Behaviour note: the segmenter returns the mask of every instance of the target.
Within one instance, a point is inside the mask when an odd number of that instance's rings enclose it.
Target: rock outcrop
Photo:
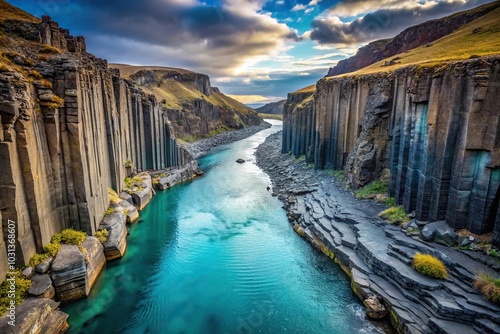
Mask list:
[[[448,35],[456,30],[499,7],[500,5],[497,1],[489,4],[470,10],[454,14],[444,18],[433,20],[408,28],[393,38],[389,39],[375,41],[359,49],[356,55],[338,62],[336,66],[329,69],[327,77],[356,71],[379,61],[418,47],[426,45],[435,41],[444,36]]]
[[[490,333],[500,333],[500,308],[484,299],[472,286],[475,276],[482,272],[496,276],[500,269],[499,262],[492,258],[489,262],[483,258],[491,258],[477,252],[461,251],[435,243],[419,241],[418,236],[410,237],[401,227],[389,224],[376,216],[388,206],[372,201],[358,200],[323,170],[309,169],[305,161],[298,161],[291,155],[280,153],[281,137],[279,133],[270,137],[256,150],[257,164],[270,175],[273,185],[273,192],[283,203],[293,229],[315,247],[333,260],[349,275],[354,294],[362,301],[374,294],[388,312],[388,317],[398,333],[427,334],[441,333],[448,334],[465,333],[469,334]],[[432,279],[417,272],[412,266],[412,259],[417,252],[434,255],[445,264],[449,274],[446,280]],[[374,316],[383,316],[383,308],[376,304],[370,312]]]
[[[292,152],[295,156],[303,155],[318,168],[335,169],[344,169],[348,184],[355,189],[377,179],[385,168],[390,168],[390,194],[409,212],[415,211],[417,219],[423,221],[445,220],[453,228],[465,228],[477,234],[493,231],[495,244],[500,245],[500,211],[498,207],[500,196],[500,128],[499,120],[500,106],[500,56],[490,56],[426,67],[412,66],[404,67],[392,72],[324,79],[319,81],[312,105],[308,103],[307,108],[285,109],[282,152]],[[294,101],[292,95],[288,105]]]
[[[104,253],[107,261],[112,260],[117,258],[121,258],[125,254],[126,248],[126,238],[127,234],[126,225],[126,216],[121,208],[113,208],[116,210],[110,214],[105,216],[100,226],[100,229],[106,229],[108,232],[108,236],[107,241],[103,244],[104,248]]]
[[[60,301],[67,301],[81,298],[88,295],[96,280],[106,264],[102,244],[94,237],[87,237],[83,242],[81,246],[62,244],[51,266],[51,278],[56,291],[56,299]]]
[[[176,166],[182,167],[193,160],[190,154],[178,145],[168,120],[166,110],[155,96],[138,88],[131,82],[120,77],[119,71],[108,68],[107,62],[85,52],[85,40],[81,37],[74,37],[45,16],[41,23],[10,21],[5,23],[9,49],[3,53],[10,55],[1,59],[0,84],[0,116],[2,127],[0,134],[0,159],[2,172],[0,176],[0,203],[2,223],[5,228],[10,220],[16,224],[16,247],[18,266],[24,265],[35,252],[41,252],[54,234],[68,227],[85,231],[90,235],[96,231],[108,207],[108,188],[122,189],[131,164],[138,170],[158,170]],[[0,280],[4,278],[7,264],[3,234],[0,243]],[[200,83],[200,89],[209,90],[206,84]]]
[[[282,100],[275,102],[269,103],[259,108],[255,109],[258,113],[267,114],[283,114],[284,110],[285,104],[288,101],[285,99],[286,100]]]
[[[0,317],[0,332],[4,334],[54,334],[65,333],[69,327],[67,321],[68,315],[58,310],[59,303],[47,298],[29,298],[16,308],[16,316],[15,327],[7,323],[12,320],[6,315]]]

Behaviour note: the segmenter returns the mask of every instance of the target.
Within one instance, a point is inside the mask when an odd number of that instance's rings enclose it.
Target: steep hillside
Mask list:
[[[325,78],[318,82],[314,96],[290,93],[284,116],[283,152],[291,152],[297,156],[302,155],[317,168],[344,170],[346,181],[354,190],[379,178],[385,168],[390,170],[390,194],[409,212],[415,211],[417,219],[425,221],[445,220],[453,228],[465,228],[477,234],[493,231],[493,242],[500,246],[500,211],[498,205],[500,198],[500,107],[498,97],[500,93],[500,7],[429,45],[416,48],[352,73]]]
[[[269,103],[261,107],[256,109],[257,112],[263,114],[283,114],[284,106],[286,102],[286,100],[282,100],[277,102]]]
[[[254,110],[223,94],[215,87],[211,87],[209,76],[182,69],[163,67],[148,67],[113,64],[109,66],[119,69],[122,75],[154,95],[161,101],[177,137],[189,142],[198,139],[210,137],[218,133],[234,129],[240,129],[247,126],[258,125],[263,121]]]
[[[429,21],[419,25],[408,28],[393,38],[373,42],[364,47],[360,48],[354,56],[341,61],[334,67],[329,70],[327,77],[356,71],[382,60],[421,46],[425,46],[441,38],[450,34],[478,18],[491,12],[500,7],[500,2],[498,1],[470,10],[454,14],[444,18]]]

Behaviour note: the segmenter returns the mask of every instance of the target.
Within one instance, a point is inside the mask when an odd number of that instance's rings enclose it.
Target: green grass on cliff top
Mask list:
[[[472,56],[487,56],[500,54],[500,8],[499,8],[471,22],[453,33],[435,41],[426,46],[419,47],[406,52],[385,59],[355,72],[344,74],[330,78],[335,78],[393,71],[399,68],[411,65],[433,66],[452,61],[468,59]],[[398,63],[390,66],[384,66],[385,62],[397,58]]]
[[[15,20],[31,22],[40,24],[41,20],[30,14],[25,12],[22,10],[8,3],[3,0],[0,0],[0,22],[7,20]]]

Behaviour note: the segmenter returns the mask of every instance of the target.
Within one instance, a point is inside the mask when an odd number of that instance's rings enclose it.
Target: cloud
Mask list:
[[[115,59],[112,55],[118,55],[122,62],[133,62],[140,58],[143,63],[154,63],[164,65],[187,67],[199,71],[209,70],[209,74],[220,75],[232,73],[252,59],[277,54],[287,41],[297,41],[301,39],[294,30],[261,11],[265,1],[261,0],[222,0],[220,6],[210,6],[196,0],[147,0],[139,2],[134,0],[72,0],[71,7],[74,11],[70,18],[56,18],[61,21],[71,20],[70,26],[84,28],[90,50],[98,56]],[[123,54],[116,54],[118,49]]]
[[[291,8],[291,11],[297,11],[304,10],[308,7],[302,4],[298,4]]]
[[[418,1],[408,0],[404,1],[384,0],[375,4],[380,3],[388,8],[376,9],[374,2],[365,0],[346,0],[333,7],[321,16],[312,21],[312,29],[309,34],[309,38],[321,44],[350,44],[365,43],[378,39],[389,38],[394,36],[409,26],[414,25],[459,11],[471,8],[488,2],[490,0],[466,0]],[[347,23],[345,17],[371,10],[375,10]]]

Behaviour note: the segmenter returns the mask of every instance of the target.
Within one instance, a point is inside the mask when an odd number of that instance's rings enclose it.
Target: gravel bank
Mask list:
[[[264,121],[262,125],[254,126],[249,127],[238,130],[230,131],[222,133],[210,138],[200,140],[193,143],[188,143],[184,144],[184,148],[190,152],[192,156],[196,159],[200,157],[209,153],[216,148],[222,145],[228,144],[248,137],[258,132],[271,127],[271,124]]]

